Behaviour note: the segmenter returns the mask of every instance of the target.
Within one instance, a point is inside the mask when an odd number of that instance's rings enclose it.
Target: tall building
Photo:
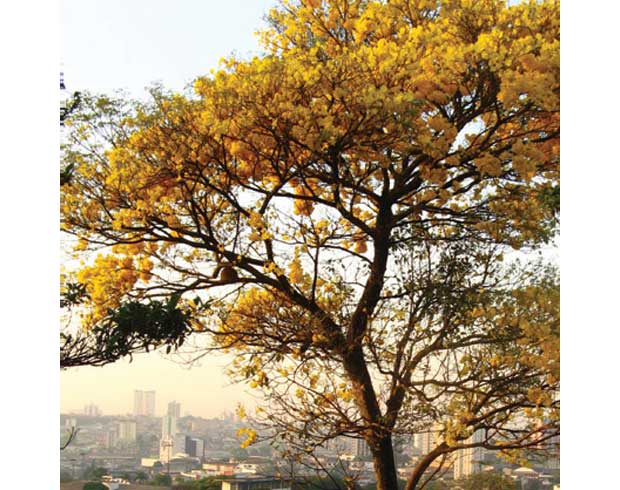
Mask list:
[[[134,416],[142,415],[143,411],[144,403],[144,392],[140,390],[134,390],[134,405],[133,412]]]
[[[186,454],[186,435],[177,434],[176,435],[163,437],[160,440],[160,456],[159,460],[163,463],[167,463],[171,459],[175,457],[175,455],[182,454]]]
[[[171,437],[177,434],[176,416],[170,415],[165,415],[162,419],[162,424],[161,435],[162,439],[167,437]]]
[[[202,458],[204,457],[204,442],[202,439],[194,438],[186,435],[185,440],[185,452],[188,456]]]
[[[176,423],[177,419],[174,415],[166,414],[162,419],[162,423],[160,443],[160,461],[166,462],[176,454],[185,452],[185,436],[179,436],[177,433],[177,427]]]
[[[347,454],[352,453],[352,439],[348,437],[344,436],[338,436],[334,438],[327,441],[325,445],[326,449],[334,453],[339,454]]]
[[[98,409],[100,408],[92,403],[88,405],[85,405],[84,410],[84,414],[88,416],[100,416],[102,412]]]
[[[355,439],[354,447],[355,451],[355,455],[360,458],[366,458],[372,455],[369,447],[365,440],[361,439]]]
[[[455,455],[454,466],[454,480],[469,476],[474,473],[481,471],[483,456],[484,458],[484,449],[480,447],[474,447],[457,451]],[[481,430],[478,430],[463,442],[469,444],[482,442],[485,433]]]
[[[115,447],[118,441],[118,433],[114,430],[109,430],[104,433],[103,438],[103,443],[105,447],[109,449]]]
[[[155,392],[156,391],[152,390],[150,391],[146,391],[145,394],[145,415],[147,416],[151,416],[151,417],[155,416]]]
[[[181,406],[181,404],[175,401],[173,401],[168,403],[168,408],[167,415],[176,417],[178,419],[180,418]]]
[[[423,455],[425,455],[432,451],[437,445],[439,445],[442,439],[441,433],[442,429],[442,425],[436,422],[429,430],[416,434],[414,440],[415,446],[420,450]]]
[[[151,416],[151,417],[155,415],[155,390],[148,391],[138,390],[134,390],[134,407],[133,414],[136,416]]]
[[[137,437],[136,422],[131,420],[118,421],[118,440],[128,442],[135,442]]]
[[[428,454],[432,450],[434,446],[434,436],[431,430],[426,432],[420,433],[415,435],[415,445],[421,452],[424,455]]]

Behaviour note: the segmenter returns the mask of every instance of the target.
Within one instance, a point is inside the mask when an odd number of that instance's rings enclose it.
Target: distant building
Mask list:
[[[200,458],[202,460],[204,456],[204,440],[197,438],[193,438],[189,436],[186,436],[185,441],[185,453],[189,455],[187,456]]]
[[[131,420],[118,421],[118,437],[119,441],[131,442],[135,442],[137,437],[136,422]]]
[[[236,464],[234,471],[235,474],[255,474],[260,472],[260,464],[258,463],[241,462]]]
[[[162,419],[161,437],[166,438],[177,434],[177,418],[172,415],[165,415]]]
[[[175,401],[173,401],[168,403],[168,406],[167,415],[176,417],[178,419],[180,418],[181,406],[181,404]]]
[[[173,436],[162,437],[160,440],[160,461],[166,464],[169,460],[183,458],[189,458],[186,452],[185,437],[187,436],[177,434]],[[199,458],[192,457],[192,459],[197,459]]]
[[[110,448],[112,448],[116,446],[118,441],[118,432],[115,430],[110,430],[105,433],[104,439],[105,443],[105,447]]]
[[[134,390],[134,409],[133,414],[136,416],[149,416],[151,417],[155,415],[155,390],[148,391],[138,390]]]
[[[548,444],[550,451],[549,455],[547,459],[544,464],[544,467],[549,470],[560,470],[560,437],[558,434],[549,440]]]
[[[356,439],[354,444],[355,454],[357,457],[362,458],[370,457],[371,456],[371,452],[369,447],[365,440],[361,439]]]
[[[209,475],[213,476],[220,475],[230,476],[234,474],[234,469],[236,465],[234,463],[222,462],[207,462],[202,465],[202,469]]]
[[[432,451],[441,441],[441,424],[434,424],[432,428],[424,432],[419,433],[415,435],[414,442],[415,446],[421,451],[422,455],[425,455]]]
[[[185,436],[177,434],[177,418],[173,415],[165,415],[162,419],[160,446],[160,459],[162,462],[166,462],[179,453],[186,454],[186,445]]]
[[[474,473],[480,472],[483,465],[484,449],[480,447],[474,447],[456,451],[454,463],[454,478],[455,480],[469,476]],[[484,434],[482,430],[477,430],[474,434],[464,441],[464,444],[469,444],[478,443],[483,440]]]
[[[136,416],[143,415],[144,413],[144,392],[140,390],[134,390],[134,405],[133,414]]]
[[[145,468],[152,468],[156,467],[158,463],[161,464],[161,462],[156,458],[141,458],[141,466]]]
[[[170,473],[180,473],[192,471],[196,470],[200,470],[201,463],[198,458],[189,457],[185,455],[179,454],[170,459]],[[164,465],[168,466],[167,461]]]
[[[86,405],[85,404],[84,410],[84,414],[88,416],[90,416],[97,417],[101,415],[101,410],[100,412],[99,407],[91,403],[92,404]]]
[[[334,453],[339,454],[347,454],[352,452],[352,439],[348,437],[344,436],[338,436],[332,439],[331,439],[326,442],[326,449]]]
[[[145,394],[145,415],[148,416],[155,416],[155,392],[156,391],[152,390],[150,391],[146,391]]]

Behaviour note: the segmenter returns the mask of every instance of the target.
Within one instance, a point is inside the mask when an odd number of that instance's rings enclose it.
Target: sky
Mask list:
[[[121,88],[128,89],[132,95],[141,95],[145,86],[159,80],[168,88],[180,91],[197,76],[207,74],[210,69],[217,67],[219,59],[234,52],[240,55],[257,54],[259,49],[254,32],[264,24],[263,17],[274,4],[276,0],[181,0],[174,2],[159,0],[110,0],[102,1],[64,0],[61,4],[61,56],[68,90],[110,91]]]
[[[61,65],[68,91],[110,92],[121,88],[138,98],[146,95],[144,88],[155,82],[161,82],[166,88],[181,92],[197,76],[208,74],[210,69],[217,68],[219,59],[234,53],[244,57],[259,53],[260,49],[254,32],[264,25],[263,16],[275,4],[275,0],[182,0],[172,3],[168,0],[112,0],[100,1],[64,0],[61,5]],[[239,385],[232,386],[223,371],[229,359],[222,356],[211,356],[190,369],[156,354],[137,355],[131,363],[125,360],[103,367],[82,367],[63,371],[60,376],[61,385],[60,404],[61,412],[80,411],[86,404],[95,403],[105,415],[130,413],[133,408],[133,389],[156,390],[156,414],[163,414],[169,401],[175,400],[181,403],[181,412],[198,416],[213,417],[235,409],[238,401],[251,406],[252,400]]]

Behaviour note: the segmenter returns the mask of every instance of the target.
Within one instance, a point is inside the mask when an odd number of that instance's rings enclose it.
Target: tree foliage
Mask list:
[[[65,124],[65,123],[73,112],[75,112],[79,106],[81,96],[80,92],[74,92],[70,99],[64,100],[63,104],[61,100],[60,115],[60,123],[61,129]],[[70,181],[74,167],[74,163],[69,163],[69,164],[61,167],[60,176],[60,186],[64,185]],[[61,90],[65,88],[61,78]]]
[[[159,473],[160,474],[156,474],[150,482],[150,484],[157,486],[162,486],[169,487],[172,483],[172,479],[170,475],[169,474]]]
[[[176,297],[194,331],[208,333],[217,347],[237,354],[231,373],[263,393],[269,403],[256,417],[271,428],[272,437],[295,454],[307,454],[339,434],[365,439],[373,455],[378,490],[397,488],[392,438],[434,428],[437,445],[419,462],[405,488],[418,488],[429,465],[469,446],[483,446],[517,459],[521,448],[540,450],[559,432],[559,292],[556,272],[544,263],[522,264],[505,258],[514,250],[529,251],[549,241],[556,233],[559,205],[559,4],[553,0],[509,5],[498,0],[392,0],[302,0],[284,3],[270,13],[270,27],[260,35],[267,54],[247,60],[227,58],[219,71],[196,80],[193,93],[179,96],[155,87],[150,103],[86,95],[74,116],[64,156],[75,172],[61,192],[62,229],[76,237],[76,253],[88,258],[70,280],[84,286],[83,325],[92,329],[129,302],[142,303]],[[243,429],[246,445],[257,439],[253,428]],[[473,431],[484,433],[481,441],[472,442]]]
[[[462,480],[458,480],[458,485],[464,490],[517,490],[517,482],[511,478],[508,477],[501,474],[489,473],[475,473]]]
[[[84,484],[83,489],[84,490],[107,490],[108,488],[107,486],[100,482],[88,482]]]
[[[102,366],[116,361],[137,352],[148,352],[153,349],[164,348],[168,352],[181,346],[193,330],[189,324],[189,315],[177,307],[178,297],[174,295],[165,303],[155,300],[145,303],[130,301],[119,304],[118,309],[110,309],[105,317],[85,331],[67,329],[60,334],[60,369],[87,365],[92,366]],[[85,287],[78,283],[68,283],[61,295],[61,307],[66,308],[74,307],[85,299]]]

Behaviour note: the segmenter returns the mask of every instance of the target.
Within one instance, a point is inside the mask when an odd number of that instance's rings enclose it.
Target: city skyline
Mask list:
[[[134,415],[134,390],[156,391],[154,415],[160,417],[167,413],[169,403],[175,401],[181,404],[181,416],[188,414],[210,418],[218,417],[222,412],[234,411],[238,403],[251,407],[255,404],[254,399],[246,390],[245,385],[233,385],[224,373],[227,360],[221,355],[204,361],[189,369],[155,354],[154,356],[144,355],[134,356],[134,362],[123,360],[103,368],[91,367],[82,367],[65,371],[61,375],[61,413],[81,413],[86,405],[95,404],[104,415]],[[93,385],[93,379],[98,380]]]

